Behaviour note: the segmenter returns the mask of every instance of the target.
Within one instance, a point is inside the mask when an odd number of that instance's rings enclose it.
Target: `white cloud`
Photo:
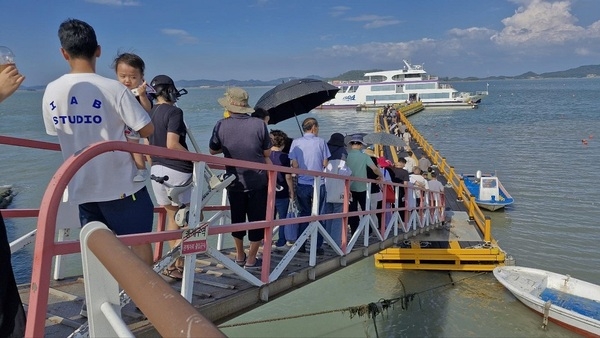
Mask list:
[[[179,29],[162,29],[161,32],[166,35],[176,37],[179,44],[193,44],[198,43],[198,38],[195,37],[189,34],[187,31]]]
[[[138,1],[132,0],[85,0],[86,2],[99,4],[103,5],[120,6],[139,6],[142,4]]]
[[[338,17],[343,15],[348,12],[351,8],[346,6],[336,6],[331,9],[331,16],[334,17]]]
[[[365,15],[361,15],[363,16],[352,17],[344,19],[348,21],[362,22],[366,22],[363,27],[367,29],[378,28],[386,26],[395,25],[400,23],[401,21],[392,16]]]
[[[409,58],[416,52],[421,50],[434,48],[438,42],[432,39],[423,39],[405,42],[374,42],[358,45],[335,45],[328,48],[318,50],[327,57],[342,58],[359,56],[372,61],[380,61],[384,59],[388,62],[400,62],[404,59]]]
[[[524,4],[518,8],[513,16],[503,19],[504,29],[491,38],[493,42],[503,46],[514,46],[525,45],[533,47],[550,45],[563,44],[580,39],[584,36],[589,35],[590,31],[586,31],[586,28],[576,25],[577,19],[571,13],[571,0],[551,2],[540,0],[530,0],[518,2]]]
[[[463,39],[488,39],[496,33],[496,31],[487,28],[477,27],[473,27],[465,29],[454,28],[448,31],[448,35],[452,38]]]
[[[370,42],[354,45],[350,43],[333,45],[327,48],[321,48],[313,56],[324,60],[335,59],[338,66],[344,63],[355,68],[360,65],[380,68],[395,67],[405,59],[428,63],[434,72],[436,67],[454,75],[468,71],[470,76],[475,75],[475,69],[482,69],[488,74],[504,71],[511,74],[536,69],[540,64],[555,65],[561,64],[561,60],[568,59],[574,62],[586,62],[596,56],[600,56],[600,19],[587,26],[578,25],[578,18],[574,15],[571,6],[577,0],[508,0],[517,4],[514,14],[499,20],[503,25],[500,31],[490,28],[497,22],[490,22],[488,27],[453,28],[447,31],[444,38],[434,39],[426,38],[407,41]],[[392,17],[373,15],[363,15],[344,19],[349,21],[360,22],[376,27],[378,21],[396,20]]]

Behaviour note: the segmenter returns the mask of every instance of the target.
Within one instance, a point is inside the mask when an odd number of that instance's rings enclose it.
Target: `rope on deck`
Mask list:
[[[409,305],[418,295],[449,286],[453,286],[460,282],[483,275],[489,272],[481,272],[454,282],[450,275],[450,282],[424,290],[419,292],[406,294],[406,289],[403,282],[399,278],[399,281],[402,286],[402,296],[390,299],[380,299],[379,301],[361,305],[343,308],[322,311],[295,315],[250,321],[224,325],[219,325],[219,329],[272,322],[286,320],[308,317],[339,312],[344,313],[349,313],[350,320],[356,316],[362,317],[366,316],[369,319],[373,319],[373,323],[375,328],[376,336],[379,337],[376,322],[376,317],[394,306],[394,304],[399,303],[402,310],[407,310]],[[419,302],[420,305],[420,297]]]

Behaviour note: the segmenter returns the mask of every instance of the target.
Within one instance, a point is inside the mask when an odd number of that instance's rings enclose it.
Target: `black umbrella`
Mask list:
[[[320,80],[308,78],[302,78],[289,81],[276,86],[267,92],[259,99],[254,108],[266,110],[269,114],[269,124],[274,124],[295,117],[298,123],[297,116],[303,114],[307,113],[321,104],[334,98],[339,89],[331,84]]]

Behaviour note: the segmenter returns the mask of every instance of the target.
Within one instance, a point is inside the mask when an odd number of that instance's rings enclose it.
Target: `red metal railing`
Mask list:
[[[291,223],[313,222],[339,218],[343,219],[343,229],[347,228],[348,217],[382,213],[385,220],[385,212],[413,212],[403,207],[375,210],[348,212],[348,203],[344,204],[343,214],[314,215],[292,219],[273,219],[274,211],[276,176],[279,172],[345,179],[346,187],[345,201],[348,201],[350,181],[360,181],[372,183],[393,184],[389,182],[380,182],[352,177],[342,177],[330,174],[236,160],[196,153],[172,150],[160,147],[116,141],[94,143],[80,153],[67,159],[58,169],[50,181],[43,196],[39,210],[26,209],[22,210],[3,210],[2,214],[7,217],[38,217],[28,313],[26,336],[31,337],[43,336],[49,291],[52,259],[54,256],[80,252],[79,241],[55,242],[57,211],[65,188],[78,169],[93,158],[105,152],[120,151],[187,160],[195,162],[204,162],[214,168],[220,169],[227,165],[267,171],[269,176],[267,210],[267,220],[247,223],[219,225],[209,228],[209,236],[253,229],[265,229],[264,243],[271,243],[273,228]],[[159,243],[155,249],[155,255],[162,253],[162,242],[181,238],[182,230],[164,231],[164,213],[159,207],[155,210],[160,213],[157,232],[118,237],[126,245],[137,245],[145,243]],[[40,149],[59,150],[58,144],[0,136],[0,143]],[[263,265],[261,275],[261,282],[269,283],[271,245],[265,245],[263,251]],[[225,206],[205,206],[204,211],[229,209]],[[348,240],[346,233],[342,231],[342,248],[345,253]],[[427,210],[432,211],[435,207],[418,207],[420,217],[424,216]],[[380,235],[385,233],[386,221],[380,223]],[[400,189],[408,189],[405,185]]]

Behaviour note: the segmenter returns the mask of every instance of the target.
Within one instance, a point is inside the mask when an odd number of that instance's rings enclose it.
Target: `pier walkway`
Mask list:
[[[84,284],[82,275],[69,276],[65,274],[61,262],[64,255],[81,253],[80,243],[71,232],[78,232],[79,226],[67,204],[61,202],[62,192],[77,169],[92,158],[107,151],[126,151],[189,160],[195,163],[195,182],[190,213],[190,228],[197,229],[208,226],[207,237],[209,246],[199,253],[185,255],[184,279],[178,282],[164,276],[163,280],[176,290],[206,318],[217,324],[366,257],[378,254],[386,248],[421,247],[423,240],[416,236],[427,236],[427,242],[450,243],[454,239],[487,252],[500,250],[490,237],[490,223],[470,200],[452,169],[438,153],[434,151],[402,115],[413,137],[412,149],[424,151],[447,179],[446,195],[441,205],[432,206],[430,193],[425,192],[425,205],[412,209],[404,207],[348,213],[347,202],[341,214],[319,215],[315,204],[311,216],[287,220],[273,219],[275,179],[278,170],[294,174],[309,173],[315,176],[340,178],[335,175],[257,164],[200,154],[166,150],[158,147],[122,142],[104,142],[95,144],[64,163],[51,180],[39,210],[1,210],[5,218],[33,217],[38,219],[38,229],[10,244],[13,252],[36,240],[31,284],[20,286],[20,292],[28,313],[27,336],[64,336],[82,337],[89,335],[85,317],[79,315],[85,297]],[[269,176],[269,200],[266,221],[231,225],[228,215],[227,198],[217,193],[208,204],[207,194],[217,192],[209,181],[201,179],[207,165],[214,170],[221,170],[227,165],[266,170]],[[260,249],[263,259],[262,269],[256,272],[247,271],[237,265],[233,249],[224,247],[230,231],[265,228],[265,246]],[[156,272],[170,260],[161,259],[166,251],[161,244],[165,241],[182,238],[182,231],[164,231],[165,212],[157,207],[157,232],[149,234],[121,236],[120,240],[127,245],[155,242]],[[300,221],[309,222],[309,226],[293,246],[280,250],[272,248],[270,244],[278,226]],[[361,216],[360,226],[354,236],[344,233],[341,247],[335,245],[320,223],[326,219],[341,218],[345,227],[349,216]],[[134,335],[154,333],[155,327],[133,303],[124,301],[121,295],[122,317]],[[0,136],[0,144],[4,144],[50,150],[58,150],[57,144],[4,137]],[[324,255],[317,257],[315,245],[317,231],[325,237]],[[375,121],[376,129],[386,130],[386,124],[377,116]],[[349,182],[356,178],[344,177],[346,181],[346,200],[349,195]],[[303,242],[309,243],[306,254],[298,251]],[[382,224],[378,224],[376,213],[382,214]],[[400,264],[392,256],[387,264]],[[394,189],[409,189],[405,186],[394,184]],[[503,263],[503,256],[497,258],[495,264]],[[356,179],[375,184],[374,180]],[[473,260],[472,267],[482,263]],[[411,264],[419,264],[417,256]],[[205,221],[200,221],[202,213]]]

